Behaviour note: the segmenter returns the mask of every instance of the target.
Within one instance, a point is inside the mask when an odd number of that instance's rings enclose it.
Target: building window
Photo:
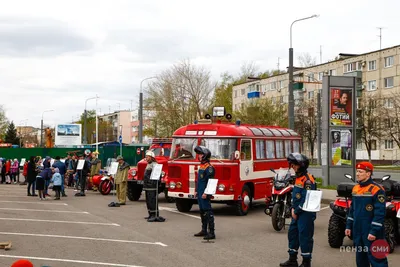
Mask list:
[[[393,128],[394,124],[392,119],[388,118],[387,119],[383,119],[385,120],[383,121],[386,128],[391,129],[389,128]]]
[[[279,81],[279,88],[283,88],[284,86],[284,82],[283,81]]]
[[[330,71],[329,69],[329,75],[331,76],[335,76],[336,74],[336,70],[335,69],[331,69]]]
[[[393,149],[394,147],[394,145],[393,140],[385,140],[385,149]]]
[[[306,76],[308,77],[308,82],[314,82],[315,81],[314,74],[315,73],[310,73]]]
[[[385,88],[390,88],[394,86],[394,77],[386,77],[388,78],[384,78],[384,84]]]
[[[383,58],[385,59],[385,67],[390,67],[394,65],[394,57],[392,56],[387,57]]]
[[[276,82],[272,82],[274,83],[271,83],[271,90],[276,90]]]
[[[371,140],[371,150],[377,150],[377,145],[376,140]]]
[[[356,149],[358,150],[362,150],[363,145],[363,141],[361,140],[357,140],[356,145]]]
[[[241,89],[241,94],[242,96],[245,95],[245,89]]]
[[[318,77],[319,81],[323,80],[323,72],[319,72],[318,75]]]
[[[308,94],[308,99],[313,99],[314,97],[314,91],[309,91]]]
[[[369,61],[368,64],[368,70],[371,71],[376,70],[376,60],[372,60],[374,61]]]
[[[351,62],[353,63],[344,64],[344,73],[349,72],[355,71],[357,70],[361,70],[362,68],[362,63],[360,62]]]
[[[384,99],[384,107],[387,108],[393,108],[394,106],[394,102],[392,98],[388,98]]]
[[[370,91],[376,90],[377,89],[376,86],[376,80],[370,80],[372,81],[368,81],[368,86],[367,90]]]
[[[237,90],[235,90],[234,92],[234,96],[236,99],[237,95]]]

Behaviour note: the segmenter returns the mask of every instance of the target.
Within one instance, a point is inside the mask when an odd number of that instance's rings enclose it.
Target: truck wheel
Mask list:
[[[132,183],[128,183],[127,194],[128,199],[131,201],[138,201],[140,199],[142,191],[142,186],[137,184]]]
[[[236,215],[240,216],[244,216],[247,215],[252,202],[252,196],[251,191],[248,185],[244,185],[242,190],[241,199],[242,200],[237,201],[236,204]]]
[[[395,235],[395,227],[394,223],[392,219],[386,218],[384,222],[385,232],[385,238],[389,245],[389,253],[393,253],[396,244]]]
[[[190,200],[177,198],[176,201],[176,206],[178,210],[178,211],[183,212],[189,212],[191,209],[193,205],[193,202]]]
[[[166,187],[164,190],[165,199],[166,199],[168,203],[172,203],[175,202],[175,198],[171,197],[168,196],[168,190]]]
[[[345,238],[345,224],[343,220],[334,214],[332,214],[329,221],[328,230],[328,239],[329,245],[333,248],[340,248],[341,245],[342,247],[344,236]]]

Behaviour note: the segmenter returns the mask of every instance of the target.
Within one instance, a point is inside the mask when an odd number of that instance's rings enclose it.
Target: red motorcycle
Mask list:
[[[272,190],[272,199],[266,199],[267,208],[264,210],[265,214],[271,216],[273,228],[277,231],[281,231],[285,227],[285,223],[287,218],[291,218],[291,212],[292,204],[291,202],[292,198],[292,194],[295,178],[288,169],[280,169],[277,174],[274,169],[270,170],[275,173],[275,175],[272,181],[273,185]]]
[[[328,228],[328,242],[331,247],[336,248],[340,248],[343,244],[345,233],[346,222],[350,208],[352,196],[352,190],[355,184],[356,184],[351,175],[345,173],[345,177],[351,180],[353,182],[340,183],[337,187],[337,191],[338,197],[335,201],[330,203],[330,207],[333,212],[330,218]],[[389,189],[391,188],[392,181],[389,181],[391,175],[386,175],[381,178],[372,178],[376,183],[380,184],[384,187],[386,195],[386,210],[385,223],[384,221],[386,239],[390,248],[390,253],[392,253],[396,244],[396,236],[398,236],[398,230],[395,210],[393,203],[391,202],[393,198],[393,190]],[[353,239],[351,235],[349,239]]]

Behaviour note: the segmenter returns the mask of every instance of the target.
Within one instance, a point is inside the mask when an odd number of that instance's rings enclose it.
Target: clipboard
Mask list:
[[[321,207],[322,193],[322,191],[318,190],[307,190],[307,192],[305,200],[303,205],[302,210],[310,212],[316,212],[320,211]]]
[[[162,173],[162,169],[163,165],[161,164],[155,164],[155,166],[154,166],[152,171],[151,174],[150,180],[160,180],[161,175]]]
[[[108,174],[113,175],[115,175],[117,173],[119,164],[118,162],[112,162],[108,172]]]
[[[209,195],[213,195],[217,192],[216,191],[218,183],[218,179],[209,179],[207,185],[205,189],[204,194]]]
[[[76,169],[78,170],[82,170],[84,166],[85,160],[78,160],[78,164]]]

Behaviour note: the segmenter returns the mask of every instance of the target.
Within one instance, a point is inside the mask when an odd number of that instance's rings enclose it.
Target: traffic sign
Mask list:
[[[120,134],[119,139],[119,143],[122,144],[122,136]]]

